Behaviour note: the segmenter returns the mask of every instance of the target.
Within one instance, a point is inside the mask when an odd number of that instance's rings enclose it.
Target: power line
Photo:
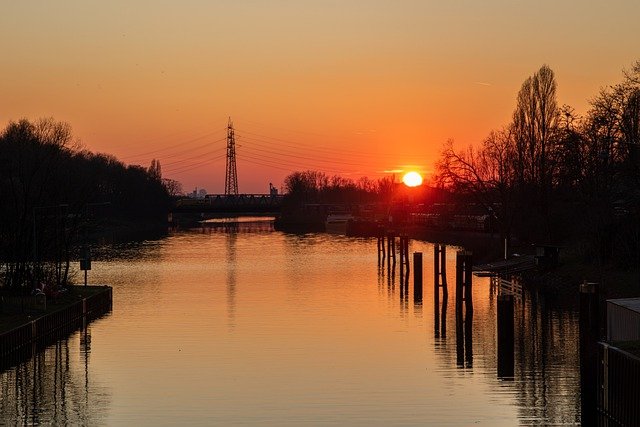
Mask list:
[[[164,171],[169,174],[180,174],[187,171],[199,168],[206,165],[210,165],[221,159],[225,157],[225,155],[221,155],[216,157],[198,162],[193,163],[189,165],[185,165]]]
[[[190,157],[162,164],[163,168],[165,166],[169,166],[181,163],[192,160],[200,159],[204,156],[224,151],[225,149],[226,148],[222,147],[213,150]]]
[[[311,157],[295,154],[284,153],[274,150],[269,150],[261,148],[253,147],[247,147],[248,149],[260,152],[286,157],[290,157],[318,162],[343,165],[354,166],[370,166],[372,163],[354,162],[349,162],[338,160],[334,160],[325,158],[315,157]]]
[[[264,138],[268,140],[277,141],[281,143],[280,145],[284,145],[298,149],[299,148],[316,151],[328,151],[332,153],[341,152],[346,155],[361,156],[371,156],[375,157],[384,156],[384,153],[376,154],[359,150],[351,150],[332,147],[330,148],[319,146],[310,146],[304,143],[273,137],[262,135],[247,131],[240,131],[240,135],[247,134],[255,136],[259,138],[255,138],[243,136],[241,138],[265,142],[266,143],[271,143],[271,141],[266,141],[260,138]]]
[[[215,134],[221,130],[216,130],[197,137],[166,147],[141,153],[136,154],[123,157],[122,159],[128,159],[146,156],[164,151],[175,149],[203,139]]]

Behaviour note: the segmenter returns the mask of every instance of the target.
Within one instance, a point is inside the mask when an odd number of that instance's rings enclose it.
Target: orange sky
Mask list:
[[[70,123],[88,150],[111,153],[129,163],[148,166],[153,157],[160,159],[165,177],[181,180],[186,191],[201,186],[212,192],[224,191],[224,141],[227,116],[233,117],[237,134],[239,192],[267,192],[269,181],[279,187],[290,170],[316,169],[355,177],[381,177],[385,172],[412,166],[424,172],[431,170],[444,141],[452,137],[460,146],[481,141],[490,130],[508,123],[521,82],[546,62],[557,73],[559,102],[585,112],[588,100],[603,86],[621,81],[621,70],[639,58],[637,20],[640,15],[640,1],[589,2],[579,1],[374,1],[169,1],[139,0],[134,2],[114,1],[6,2],[0,15],[0,127],[10,120],[48,116]]]

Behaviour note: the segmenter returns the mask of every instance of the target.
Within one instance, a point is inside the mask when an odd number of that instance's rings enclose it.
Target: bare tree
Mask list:
[[[182,196],[184,193],[182,185],[179,181],[171,179],[163,178],[162,183],[168,194],[172,197]]]
[[[480,149],[470,146],[464,151],[456,151],[451,140],[445,145],[440,161],[437,165],[437,174],[436,179],[441,185],[452,188],[459,192],[467,193],[494,215],[501,233],[505,237],[510,237],[512,225],[516,211],[514,193],[518,176],[514,167],[517,163],[515,144],[511,130],[507,128],[497,131],[492,131],[484,141]]]

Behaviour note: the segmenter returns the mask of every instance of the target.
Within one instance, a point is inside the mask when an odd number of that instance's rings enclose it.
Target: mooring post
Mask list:
[[[472,331],[473,319],[473,312],[467,309],[467,314],[466,312],[464,321],[465,349],[465,359],[467,367],[472,367],[473,363],[473,335]]]
[[[598,366],[599,362],[598,358],[597,343],[599,339],[599,300],[598,287],[597,283],[589,282],[585,281],[580,287],[580,306],[579,323],[580,341],[579,345],[580,351],[581,395],[582,419],[583,425],[596,425],[597,407],[597,396],[598,390],[597,386]]]
[[[379,226],[377,230],[378,250],[378,254],[379,264],[383,264],[384,263],[385,255],[385,231],[383,227]]]
[[[387,235],[387,269],[390,270],[392,254],[391,246],[392,242],[392,236],[389,232]]]
[[[464,367],[464,345],[465,341],[464,334],[464,322],[463,318],[462,311],[458,303],[456,301],[456,324],[455,322],[456,330],[456,359],[458,367]]]
[[[392,241],[392,249],[391,253],[393,254],[393,264],[396,264],[396,237],[395,235],[391,237]]]
[[[439,305],[435,304],[434,307],[434,337],[439,339],[440,335],[440,309]]]
[[[396,251],[398,250],[396,247],[396,237],[394,234],[393,239],[391,242],[391,246],[393,246],[393,262],[395,265],[397,256]]]
[[[409,237],[405,235],[404,249],[406,265],[406,269],[407,275],[410,273],[410,265],[409,246]]]
[[[440,261],[441,269],[440,267],[441,281],[441,285],[443,289],[443,299],[446,299],[448,295],[447,281],[446,268],[446,245],[440,245]]]
[[[434,277],[433,281],[434,285],[434,329],[435,337],[438,338],[440,334],[440,303],[439,301],[440,293],[439,289],[440,285],[439,281],[440,279],[440,264],[439,253],[440,247],[438,244],[434,244],[434,256],[433,260],[434,272]]]
[[[439,293],[440,281],[440,261],[439,257],[440,245],[436,244],[434,246],[434,264],[433,262],[434,268],[434,308],[435,308],[434,312],[437,312],[439,309],[439,297],[440,291]]]
[[[446,338],[446,318],[448,301],[448,297],[444,294],[443,298],[441,310],[441,319],[440,324],[441,330],[441,334],[440,334],[442,338]]]
[[[470,315],[473,311],[472,290],[472,256],[471,252],[462,251],[458,251],[456,255],[456,310],[462,310],[462,304],[464,301],[466,315]]]
[[[423,275],[422,256],[422,252],[414,252],[413,257],[414,271],[413,275],[414,279],[414,304],[422,304],[423,296]]]
[[[498,349],[497,374],[498,378],[509,379],[514,377],[514,299],[512,294],[499,294],[497,298],[497,345]]]
[[[472,252],[465,252],[464,257],[464,295],[466,314],[465,313],[466,319],[470,321],[473,313],[472,282]]]
[[[409,290],[409,275],[405,274],[403,278],[401,280],[401,285],[402,289],[401,294],[403,291],[404,297],[403,299],[401,296],[401,300],[403,303],[404,309],[406,310],[408,306],[408,302],[409,298],[408,296]],[[402,266],[401,269],[402,271]]]
[[[396,260],[395,255],[395,238],[394,233],[390,232],[387,236],[387,251],[388,263],[389,265],[393,262],[394,265]]]
[[[464,255],[462,251],[458,251],[456,254],[456,315],[460,310],[460,314],[462,311],[462,306],[464,299]]]

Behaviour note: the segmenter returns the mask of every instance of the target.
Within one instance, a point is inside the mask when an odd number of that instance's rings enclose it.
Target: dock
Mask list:
[[[502,260],[474,266],[473,269],[475,275],[481,277],[510,274],[517,274],[533,270],[536,268],[536,261],[534,255],[522,255],[513,257],[506,260]]]

